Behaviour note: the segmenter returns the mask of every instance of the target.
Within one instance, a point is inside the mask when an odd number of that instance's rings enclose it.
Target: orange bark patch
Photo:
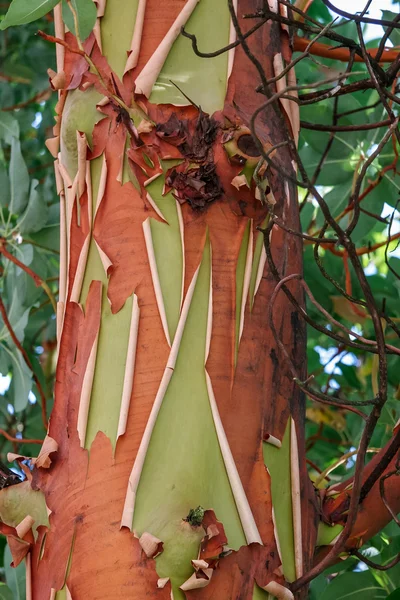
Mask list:
[[[16,528],[12,527],[0,522],[0,533],[6,536],[10,551],[13,559],[10,566],[15,568],[20,564],[30,550],[34,540],[31,528],[21,539]]]
[[[202,526],[205,530],[206,534],[201,543],[199,558],[204,560],[217,557],[222,553],[225,545],[227,545],[228,541],[225,534],[223,524],[217,520],[216,516],[213,510],[206,510],[203,517]]]

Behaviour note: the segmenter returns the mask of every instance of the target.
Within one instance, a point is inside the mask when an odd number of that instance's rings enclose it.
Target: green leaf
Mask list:
[[[24,160],[22,155],[20,141],[13,137],[11,147],[11,155],[9,171],[11,199],[10,200],[9,209],[12,214],[19,214],[24,210],[28,202],[29,184],[29,174]]]
[[[32,22],[42,17],[55,7],[60,0],[13,0],[4,19],[0,25],[0,29],[5,30],[7,27],[20,25]]]
[[[48,207],[43,198],[37,191],[37,187],[39,183],[36,179],[33,179],[31,183],[30,195],[29,196],[28,205],[18,224],[21,234],[33,233],[40,231],[47,221],[48,213]]]
[[[399,29],[393,29],[390,35],[389,34],[389,38],[393,45],[396,46],[400,45],[400,33]],[[382,10],[382,19],[383,19],[391,21],[395,18],[398,17],[398,13],[390,12],[392,11]],[[385,26],[385,30],[387,29]]]
[[[400,588],[398,588],[387,597],[387,600],[400,600]]]
[[[362,387],[360,380],[358,379],[355,367],[339,362],[338,366],[342,372],[343,376],[347,382],[350,386],[356,389],[361,389]]]
[[[10,388],[13,394],[13,403],[15,411],[18,412],[24,410],[28,403],[28,398],[32,385],[32,374],[25,362],[21,354],[17,348],[14,348],[13,351],[8,350],[12,359],[12,364],[13,374]]]
[[[6,143],[11,144],[13,138],[19,138],[19,126],[18,121],[9,114],[0,110],[0,140],[5,139]]]
[[[10,199],[10,183],[7,171],[4,166],[0,164],[0,206],[5,207],[9,205]]]
[[[71,4],[76,13],[78,22],[79,36],[82,41],[86,39],[92,31],[96,21],[97,15],[97,10],[93,0],[71,0]],[[72,12],[67,3],[66,0],[63,0],[62,5],[62,11],[63,19],[68,28],[75,34],[75,26]]]
[[[18,293],[18,289],[14,288],[10,305],[8,308],[8,317],[15,334],[19,341],[23,342],[25,326],[27,325],[30,308],[25,308],[23,305],[24,298]],[[0,318],[0,340],[12,344],[10,335],[4,323],[2,318]]]
[[[320,597],[319,600],[361,600],[378,600],[387,598],[387,594],[383,588],[377,585],[375,580],[369,571],[359,573],[355,572],[346,572],[334,578]]]
[[[4,566],[5,572],[6,582],[12,593],[13,600],[25,600],[26,596],[25,588],[26,584],[25,582],[26,578],[26,571],[24,562],[20,563],[19,567],[13,568],[9,565],[12,561],[12,557],[8,545],[6,545],[4,553]]]
[[[2,583],[0,583],[0,600],[14,600],[12,591],[11,590],[6,584]]]

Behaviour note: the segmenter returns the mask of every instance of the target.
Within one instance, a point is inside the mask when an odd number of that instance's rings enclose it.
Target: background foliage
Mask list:
[[[47,68],[55,68],[54,47],[36,35],[38,28],[53,34],[52,16],[48,15],[34,22],[0,32],[0,235],[4,248],[47,283],[48,291],[36,286],[32,277],[2,254],[0,258],[0,294],[13,330],[26,352],[46,399],[45,407],[33,376],[0,315],[0,460],[6,462],[9,451],[33,456],[39,447],[34,444],[44,437],[46,416],[51,412],[56,346],[55,316],[49,293],[57,297],[59,207],[52,168],[52,159],[45,146],[45,139],[51,136],[56,98],[49,88]],[[400,321],[400,255],[396,247],[399,228],[397,207],[400,187],[397,144],[390,140],[378,158],[369,167],[363,191],[369,190],[362,202],[362,213],[352,237],[363,257],[363,265],[377,302],[395,320]],[[343,225],[353,216],[351,210],[342,215],[349,202],[355,172],[375,149],[386,129],[341,132],[336,135],[304,128],[300,138],[300,153],[310,177],[314,179],[335,218]],[[354,413],[308,401],[306,431],[310,476],[322,486],[327,482],[319,473],[332,469],[327,477],[333,483],[352,474],[354,455],[362,430],[362,420]],[[374,395],[376,368],[372,355],[349,351],[309,326],[308,331],[308,373],[315,376],[315,385],[328,394],[333,393],[347,399],[367,399]],[[310,599],[329,600],[344,598],[400,598],[400,564],[386,573],[369,569],[353,556],[319,576],[311,585]],[[302,107],[301,120],[314,123],[347,125],[380,122],[385,116],[376,91],[368,90]],[[305,279],[318,302],[345,325],[373,340],[373,330],[370,320],[344,300],[332,283],[323,277],[313,257],[313,247],[306,242],[304,248]],[[380,449],[390,438],[399,414],[399,357],[389,356],[389,398],[370,445]],[[362,294],[358,281],[344,257],[325,249],[320,251],[324,268],[337,283],[361,300]],[[400,532],[393,522],[361,551],[382,565],[388,562],[400,551]],[[311,84],[344,70],[344,63],[324,58],[300,62],[296,70],[299,84]],[[0,554],[5,553],[1,569],[0,598],[24,599],[23,568],[9,569],[10,558],[0,538]],[[303,231],[316,236],[325,221],[315,200],[303,190],[298,190]],[[315,0],[307,13],[325,26],[333,17],[321,0]],[[334,28],[343,35],[357,40],[355,25],[338,19]],[[308,313],[317,323],[326,326],[326,318],[308,301]],[[366,66],[357,62],[357,75],[351,75],[348,82],[366,77]],[[398,29],[389,36],[393,45],[400,44],[400,34]],[[4,16],[10,3],[0,3],[0,15]],[[367,42],[370,47],[378,47],[379,39]],[[385,11],[384,17],[391,20],[396,14]],[[387,243],[390,233],[395,241]]]

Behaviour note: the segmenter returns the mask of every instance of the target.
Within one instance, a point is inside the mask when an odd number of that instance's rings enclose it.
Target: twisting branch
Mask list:
[[[6,431],[4,429],[0,429],[0,435],[2,435],[7,440],[17,444],[36,444],[43,445],[43,441],[44,440],[40,439],[18,438],[11,435]]]
[[[381,565],[371,560],[364,555],[360,552],[355,549],[351,551],[351,555],[356,556],[358,559],[369,567],[381,571],[385,571],[390,569],[396,565],[400,562],[400,553],[391,561],[385,565]]]

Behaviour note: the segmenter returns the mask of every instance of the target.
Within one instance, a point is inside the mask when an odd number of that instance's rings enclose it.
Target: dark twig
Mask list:
[[[389,570],[400,562],[400,553],[391,561],[385,565],[381,565],[371,560],[360,552],[355,549],[351,551],[351,555],[355,555],[358,559],[369,567],[376,570],[383,571]]]

